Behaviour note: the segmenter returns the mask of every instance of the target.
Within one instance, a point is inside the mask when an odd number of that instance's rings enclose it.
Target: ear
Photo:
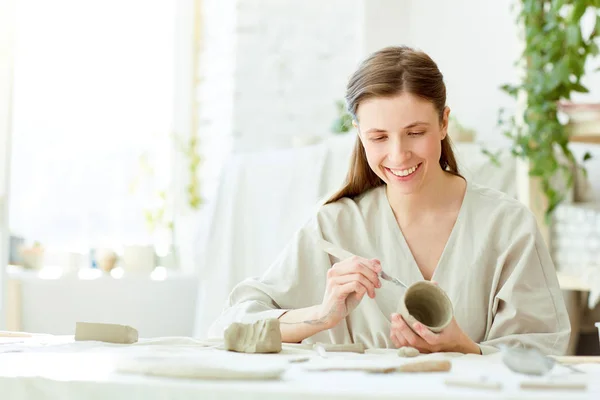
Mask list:
[[[357,124],[356,120],[353,119],[352,122],[352,126],[356,129],[358,128],[358,124]]]
[[[449,117],[450,113],[450,109],[447,105],[443,111],[442,119],[441,134],[442,135],[441,140],[445,139],[448,134]]]

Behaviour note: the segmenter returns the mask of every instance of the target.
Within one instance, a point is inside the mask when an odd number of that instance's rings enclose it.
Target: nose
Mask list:
[[[388,151],[388,158],[393,164],[398,166],[403,165],[404,162],[411,158],[412,152],[409,146],[408,141],[401,137],[389,141],[390,147]]]

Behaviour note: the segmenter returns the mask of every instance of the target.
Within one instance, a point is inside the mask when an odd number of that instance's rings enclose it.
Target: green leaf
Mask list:
[[[555,64],[550,76],[550,90],[554,89],[564,82],[569,82],[569,74],[570,72],[568,66],[568,61],[563,58]]]
[[[584,162],[589,160],[593,158],[592,154],[590,152],[586,152],[583,157],[583,160]]]
[[[581,35],[581,31],[579,26],[577,25],[569,25],[566,29],[566,42],[568,46],[575,46],[580,43]]]
[[[495,151],[497,152],[492,152],[485,148],[482,148],[482,153],[489,157],[491,162],[496,166],[500,168],[501,164],[499,158],[502,152],[501,150]]]
[[[581,84],[579,83],[575,83],[571,85],[571,89],[576,92],[583,93],[589,93],[589,90]]]
[[[500,89],[509,95],[513,97],[516,97],[518,93],[518,87],[517,87],[513,85],[505,84],[501,86],[500,85]]]
[[[579,21],[585,12],[589,2],[585,0],[578,0],[580,1],[576,1],[573,10],[571,17],[571,23],[575,23]]]

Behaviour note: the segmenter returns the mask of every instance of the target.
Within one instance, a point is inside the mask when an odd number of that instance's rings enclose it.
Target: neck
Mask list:
[[[386,189],[388,200],[393,211],[399,222],[404,221],[408,222],[423,215],[442,210],[447,207],[456,192],[456,186],[455,182],[456,176],[439,169],[425,182],[422,185],[416,193],[406,194],[399,193],[389,186]],[[443,197],[439,193],[444,193]]]

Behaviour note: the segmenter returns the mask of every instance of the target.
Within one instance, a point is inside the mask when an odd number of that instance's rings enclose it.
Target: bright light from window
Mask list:
[[[156,203],[156,192],[169,187],[171,176],[171,139],[174,61],[175,0],[111,0],[93,2],[74,0],[20,0],[17,5],[13,138],[10,217],[11,232],[30,241],[38,240],[44,245],[76,250],[94,247],[115,247],[130,243],[151,242],[152,238],[146,228],[143,208]],[[139,162],[141,154],[146,154],[152,168],[153,176],[140,174]],[[137,182],[137,192],[131,193],[131,185]]]

